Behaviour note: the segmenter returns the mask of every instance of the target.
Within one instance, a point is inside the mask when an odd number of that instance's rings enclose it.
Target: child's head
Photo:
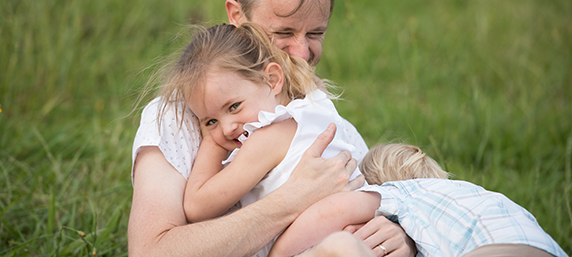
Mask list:
[[[251,23],[246,23],[236,27],[232,25],[218,25],[197,33],[176,62],[171,68],[162,92],[164,109],[176,102],[185,101],[198,118],[202,126],[207,128],[215,141],[230,150],[240,146],[236,139],[244,132],[241,126],[245,123],[257,121],[258,111],[274,111],[276,104],[287,104],[293,99],[303,98],[307,93],[317,89],[313,76],[313,69],[303,59],[290,56],[273,45],[263,30]]]
[[[369,184],[383,184],[384,182],[402,180],[421,178],[437,178],[446,179],[450,176],[446,171],[442,170],[438,163],[421,151],[418,147],[404,144],[382,144],[371,148],[360,163],[360,169]]]

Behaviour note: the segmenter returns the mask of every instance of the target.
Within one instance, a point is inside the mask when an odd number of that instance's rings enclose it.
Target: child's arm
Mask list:
[[[248,192],[271,170],[284,158],[296,131],[297,125],[294,120],[290,119],[260,129],[251,135],[241,148],[234,160],[224,170],[220,163],[226,156],[226,152],[206,135],[201,145],[185,190],[184,205],[185,213],[189,222],[195,222],[220,216],[242,198]]]
[[[292,256],[298,254],[311,247],[317,244],[331,233],[338,231],[342,231],[346,225],[364,223],[372,219],[375,214],[375,210],[380,206],[380,196],[378,193],[357,191],[346,192],[338,193],[325,198],[314,204],[302,213],[278,238],[270,252],[269,256]]]
[[[188,180],[185,188],[183,204],[186,218],[189,223],[199,221],[196,217],[195,213],[198,212],[193,208],[200,208],[200,206],[194,206],[193,197],[193,186],[199,183],[204,183],[223,169],[222,161],[227,157],[228,151],[216,143],[208,133],[203,133],[203,139],[201,143]],[[206,129],[202,130],[206,132]]]

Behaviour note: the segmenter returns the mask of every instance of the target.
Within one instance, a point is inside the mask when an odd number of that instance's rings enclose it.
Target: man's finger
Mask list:
[[[335,136],[336,128],[335,124],[331,123],[330,123],[325,131],[321,133],[308,149],[307,149],[305,153],[313,157],[321,157],[322,154],[327,147],[331,142]]]
[[[359,175],[359,176],[352,180],[348,182],[348,190],[352,191],[357,189],[363,186],[365,181],[365,179],[363,175]],[[355,163],[355,159],[352,159],[350,162],[354,161]],[[354,169],[355,171],[355,168]]]
[[[348,225],[342,230],[344,231],[352,233],[352,234],[359,230],[359,229],[365,225],[365,223],[361,223],[363,224],[358,224]],[[363,238],[359,238],[362,239],[363,241]]]

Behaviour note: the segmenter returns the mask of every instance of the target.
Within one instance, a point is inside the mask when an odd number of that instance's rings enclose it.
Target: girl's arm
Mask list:
[[[221,151],[221,147],[216,145],[207,134],[201,145],[185,190],[184,208],[188,222],[195,222],[213,218],[221,215],[236,203],[247,193],[271,170],[282,161],[287,152],[296,131],[297,124],[292,118],[288,120],[273,124],[260,129],[251,135],[249,139],[243,144],[234,160],[223,170],[220,161],[226,157],[226,151]]]
[[[227,157],[228,151],[216,143],[208,133],[203,133],[203,139],[199,147],[196,158],[194,162],[190,176],[186,183],[186,187],[184,195],[183,207],[185,211],[185,215],[188,222],[193,222],[201,220],[197,217],[197,213],[201,209],[195,210],[201,207],[194,205],[193,196],[194,191],[192,188],[196,185],[207,181],[223,169],[222,161]],[[202,128],[203,132],[208,130]]]
[[[269,256],[292,256],[298,254],[311,247],[317,244],[333,232],[342,231],[347,225],[364,223],[370,220],[374,217],[375,211],[380,205],[380,194],[372,192],[353,191],[338,193],[327,197],[314,204],[304,211],[277,240],[272,248]]]

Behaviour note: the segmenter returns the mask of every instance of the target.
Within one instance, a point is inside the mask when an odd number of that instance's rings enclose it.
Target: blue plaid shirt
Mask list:
[[[481,187],[468,182],[442,179],[416,179],[412,180],[387,182],[380,186],[376,185],[366,186],[360,190],[378,192],[382,199],[378,213],[401,225],[404,230],[416,243],[418,251],[418,256],[460,256],[480,246],[491,244],[509,243],[530,245],[546,251],[556,256],[567,256],[562,249],[540,226],[532,214],[503,195],[499,193],[488,191]]]

